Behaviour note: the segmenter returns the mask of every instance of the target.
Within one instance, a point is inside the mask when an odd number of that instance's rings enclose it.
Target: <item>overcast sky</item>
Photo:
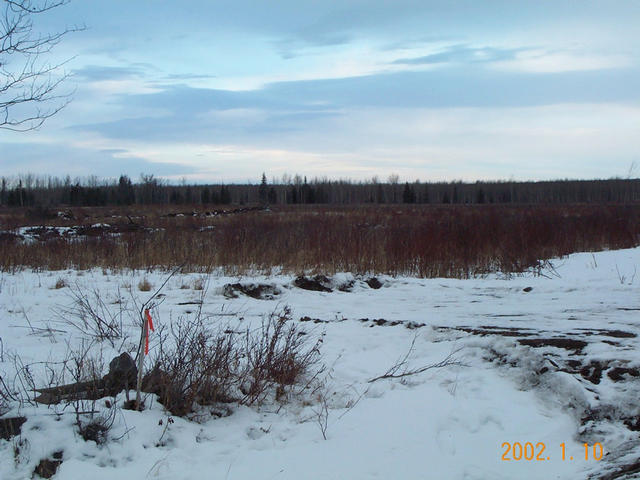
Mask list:
[[[0,174],[9,176],[24,173],[112,177],[124,173],[137,179],[141,173],[190,182],[258,182],[263,170],[269,178],[290,174],[359,180],[398,174],[402,180],[439,180],[597,178],[626,177],[633,162],[640,164],[640,1],[559,1],[299,0],[75,1],[34,22],[38,31],[51,31],[73,25],[86,25],[86,30],[67,36],[54,52],[53,60],[73,59],[64,68],[73,75],[65,87],[76,90],[71,104],[37,131],[19,134],[0,129]]]

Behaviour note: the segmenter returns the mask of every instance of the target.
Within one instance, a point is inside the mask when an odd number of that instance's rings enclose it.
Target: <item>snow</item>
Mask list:
[[[27,415],[20,437],[0,441],[0,479],[29,479],[39,460],[63,449],[63,461],[54,479],[111,479],[124,476],[131,478],[312,479],[493,479],[586,478],[592,472],[608,472],[639,458],[639,433],[626,427],[622,420],[639,416],[640,377],[626,375],[624,381],[615,381],[607,374],[613,367],[638,368],[639,302],[636,266],[640,264],[640,249],[575,254],[552,262],[546,270],[518,275],[493,275],[465,280],[379,277],[384,287],[372,290],[362,277],[343,272],[330,277],[332,292],[305,291],[294,286],[295,277],[287,275],[232,277],[222,275],[175,274],[162,291],[162,303],[153,310],[156,326],[194,317],[198,302],[203,299],[203,313],[221,324],[251,325],[288,304],[294,320],[307,317],[314,320],[298,323],[312,338],[322,338],[322,358],[326,366],[326,441],[319,424],[320,398],[292,399],[283,405],[272,403],[257,407],[234,406],[232,415],[195,422],[177,417],[167,426],[169,415],[156,400],[141,413],[117,408],[107,443],[99,446],[78,436],[70,407],[16,406],[4,416]],[[25,364],[60,361],[84,336],[61,318],[60,312],[74,303],[70,291],[98,292],[111,312],[124,311],[124,324],[132,336],[122,347],[135,350],[135,319],[126,313],[133,301],[128,289],[143,303],[169,275],[161,271],[94,271],[6,272],[0,275],[0,374],[5,380],[15,377],[14,354]],[[451,354],[464,365],[437,368],[402,378],[367,381],[382,374],[406,355],[415,338],[414,348],[407,360],[409,369],[435,364]],[[225,283],[272,284],[281,292],[272,299],[227,298],[222,295]],[[545,443],[544,461],[503,461],[504,442]],[[521,344],[519,340],[570,337],[588,342],[582,350]],[[602,443],[606,455],[602,461],[585,460],[583,443]],[[591,382],[579,370],[596,360],[605,366],[598,383]],[[106,363],[122,350],[104,341],[96,346]],[[46,385],[46,371],[40,363],[31,368],[38,385]],[[136,287],[144,277],[154,286],[151,292],[139,292]],[[106,415],[105,401],[97,401],[96,408]],[[353,280],[352,292],[337,290]],[[13,455],[18,440],[24,441],[18,456]],[[561,443],[565,443],[567,460],[561,460]],[[60,278],[68,287],[54,288]],[[420,328],[404,328],[412,323],[425,325]],[[492,329],[514,335],[490,334]],[[151,348],[158,348],[152,335]]]

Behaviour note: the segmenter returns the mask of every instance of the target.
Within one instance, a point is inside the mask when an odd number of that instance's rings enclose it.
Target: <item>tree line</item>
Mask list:
[[[76,180],[30,175],[0,179],[0,205],[12,207],[103,206],[128,205],[243,205],[256,204],[269,205],[318,204],[550,204],[575,203],[631,203],[640,201],[640,179],[570,180],[527,182],[506,181],[448,182],[399,182],[397,176],[392,175],[387,182],[381,182],[375,177],[366,181],[334,180],[285,176],[280,180],[268,181],[264,173],[260,182],[241,184],[173,184],[151,175],[143,175],[135,182],[124,174],[116,180],[100,179],[94,176]]]

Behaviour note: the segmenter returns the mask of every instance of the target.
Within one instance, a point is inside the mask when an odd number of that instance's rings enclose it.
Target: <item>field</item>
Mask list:
[[[74,209],[43,221],[43,212],[3,211],[0,342],[0,368],[3,418],[26,418],[17,435],[0,441],[2,479],[29,478],[45,458],[59,463],[55,479],[132,477],[169,478],[359,479],[390,478],[423,479],[623,479],[639,474],[640,364],[638,349],[640,206],[471,207],[297,208],[176,211],[108,209]],[[206,340],[234,339],[239,353],[225,378],[229,398],[189,397],[193,404],[181,411],[160,393],[145,393],[142,412],[124,408],[133,390],[97,398],[74,396],[51,406],[35,402],[33,390],[103,376],[111,359],[126,351],[135,357],[146,301],[155,325],[144,370],[181,345],[181,332],[196,324]],[[245,387],[247,364],[251,364],[257,343],[275,336],[264,328],[283,320],[299,355],[310,360],[294,379],[265,381],[257,393]],[[103,434],[86,439],[87,424],[108,426]]]
[[[470,206],[416,206],[272,207],[176,208],[164,207],[128,208],[79,208],[58,210],[0,209],[0,269],[10,271],[24,267],[55,270],[73,268],[142,269],[153,268],[170,269],[181,265],[185,271],[205,272],[219,267],[230,273],[272,272],[297,273],[308,271],[327,274],[338,272],[461,278],[495,272],[512,273],[539,266],[544,260],[576,252],[635,247],[640,243],[640,205],[606,205],[516,206],[492,205]]]

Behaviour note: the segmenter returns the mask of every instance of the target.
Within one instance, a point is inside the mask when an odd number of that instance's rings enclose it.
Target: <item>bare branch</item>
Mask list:
[[[3,0],[4,12],[0,13],[0,129],[19,131],[25,131],[37,129],[49,118],[55,115],[70,102],[73,91],[59,93],[62,85],[71,75],[62,69],[69,60],[51,64],[42,60],[67,34],[83,30],[83,26],[73,26],[54,33],[39,33],[34,28],[34,17],[67,4],[70,0]]]
[[[400,368],[406,365],[406,361],[413,349],[415,342],[415,337],[409,350],[402,360],[394,365],[384,374],[368,380],[368,384],[382,379],[395,378],[401,378],[422,373],[430,369],[441,368],[451,366],[465,366],[465,364],[457,359],[456,354],[461,351],[461,347],[454,350],[450,353],[442,360],[436,363],[421,367],[412,369],[404,369],[399,373]]]

